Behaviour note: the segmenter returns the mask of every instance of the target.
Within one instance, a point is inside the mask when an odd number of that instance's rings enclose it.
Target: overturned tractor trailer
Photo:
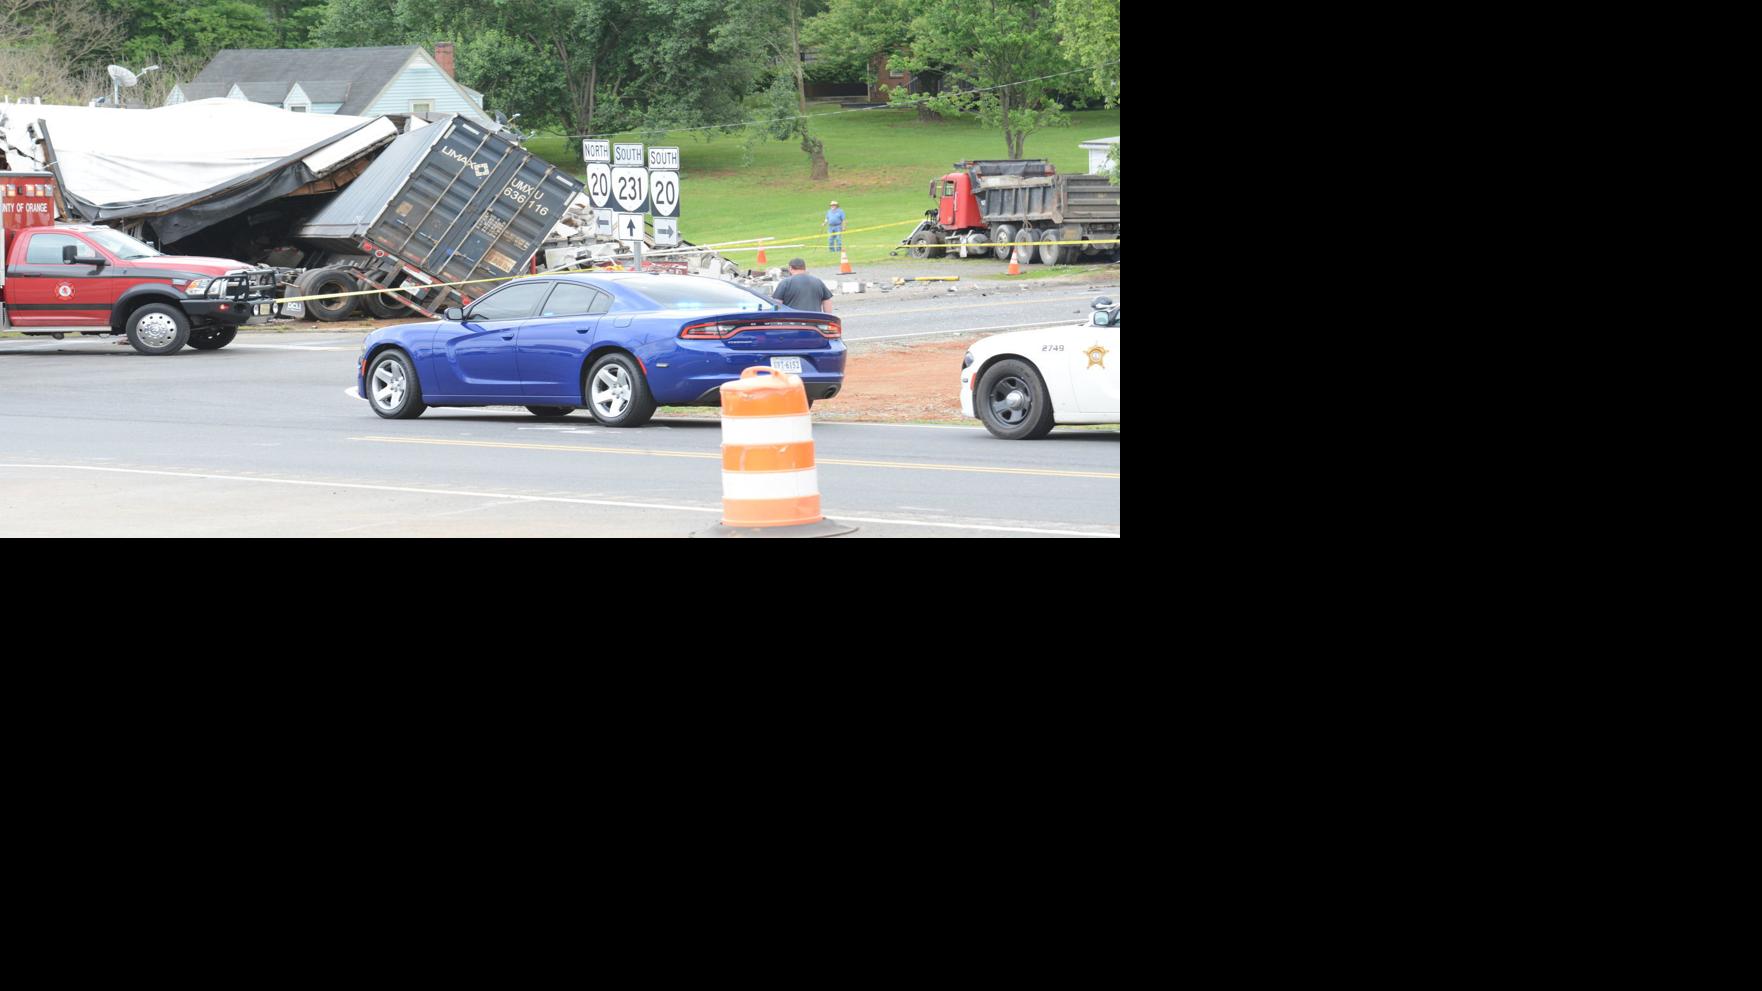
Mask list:
[[[507,135],[456,115],[400,136],[331,201],[290,232],[308,254],[284,297],[328,296],[304,303],[308,312],[322,321],[344,320],[363,308],[374,317],[434,316],[486,293],[506,279],[527,274],[538,251],[584,184],[527,150]],[[357,291],[368,295],[336,296]]]
[[[1120,256],[1121,187],[1098,174],[1059,174],[1048,160],[978,160],[954,163],[955,171],[931,181],[930,197],[938,203],[900,244],[912,258],[927,258],[947,253],[975,257],[989,253],[1003,261],[1020,248],[1022,260],[1056,264],[1084,255],[1107,254],[1117,260]]]

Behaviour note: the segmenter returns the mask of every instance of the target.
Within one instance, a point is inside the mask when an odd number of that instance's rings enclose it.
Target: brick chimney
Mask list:
[[[441,42],[435,44],[434,56],[438,66],[450,77],[454,77],[455,71],[455,45],[450,42]]]

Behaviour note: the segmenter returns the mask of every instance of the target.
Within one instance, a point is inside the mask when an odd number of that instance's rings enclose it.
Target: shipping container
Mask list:
[[[525,149],[509,136],[464,117],[450,116],[397,138],[371,166],[293,233],[304,243],[363,259],[353,276],[366,286],[386,289],[402,286],[413,294],[414,309],[431,316],[491,290],[500,280],[526,273],[539,248],[583,186],[580,181]],[[431,285],[463,282],[471,285],[426,289]]]

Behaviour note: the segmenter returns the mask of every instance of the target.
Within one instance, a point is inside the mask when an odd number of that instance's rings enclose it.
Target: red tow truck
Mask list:
[[[163,255],[142,241],[103,226],[56,224],[56,181],[51,173],[0,172],[0,329],[61,339],[67,334],[122,335],[143,355],[169,355],[188,345],[198,350],[217,350],[233,342],[237,329],[253,316],[269,316],[276,293],[276,269],[252,267],[227,259]]]

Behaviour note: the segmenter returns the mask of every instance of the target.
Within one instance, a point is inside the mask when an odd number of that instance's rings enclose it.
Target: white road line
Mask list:
[[[442,489],[289,479],[196,472],[169,471],[76,465],[0,463],[0,470],[74,471],[264,484],[457,497],[527,503],[549,503],[721,515],[721,507],[686,506],[658,503],[646,503]],[[1118,539],[1119,534],[1011,526],[930,522],[877,518],[852,517],[834,513],[835,518],[842,521],[882,525],[1060,536]]]

